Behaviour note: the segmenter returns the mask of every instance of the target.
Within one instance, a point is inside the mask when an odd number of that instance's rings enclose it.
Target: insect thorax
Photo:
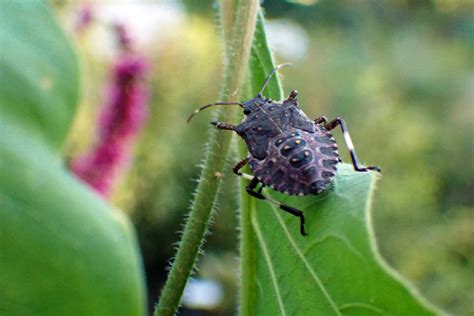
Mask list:
[[[245,141],[248,149],[253,156],[258,159],[263,159],[266,157],[270,140],[278,135],[283,134],[296,129],[308,132],[315,132],[316,128],[314,122],[309,119],[298,107],[296,100],[287,100],[282,103],[271,101],[259,107],[250,113],[242,123],[237,127],[236,131]]]

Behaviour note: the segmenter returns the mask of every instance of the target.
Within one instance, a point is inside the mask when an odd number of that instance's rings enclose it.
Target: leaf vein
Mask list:
[[[306,255],[315,247],[319,244],[331,238],[338,240],[344,244],[347,248],[348,250],[361,259],[365,261],[367,260],[363,257],[363,256],[346,238],[336,234],[327,234],[321,238],[314,241],[302,254]]]
[[[266,243],[264,239],[257,219],[254,210],[251,216],[253,226],[255,230],[256,234],[264,255],[265,260],[267,264],[270,274],[273,286],[274,287],[277,300],[282,315],[286,316],[286,312],[284,308],[283,302],[275,273],[268,248]]]
[[[323,294],[326,298],[330,305],[333,309],[336,315],[342,315],[339,310],[337,306],[324,286],[314,270],[304,256],[301,249],[297,245],[287,228],[278,210],[277,211],[273,205],[271,205],[271,208],[275,214],[288,240],[308,270]]]
[[[364,309],[366,309],[381,315],[387,315],[386,312],[370,304],[353,302],[355,303],[348,303],[342,304],[339,308],[339,310],[355,308]]]

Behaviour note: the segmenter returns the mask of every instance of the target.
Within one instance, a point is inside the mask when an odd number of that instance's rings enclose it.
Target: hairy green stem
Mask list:
[[[221,176],[230,145],[232,134],[215,130],[211,130],[205,160],[197,190],[178,250],[166,283],[154,313],[155,316],[172,315],[176,312],[185,286],[193,268],[200,248],[202,244],[221,181]],[[248,64],[259,4],[259,0],[239,0],[234,17],[231,45],[228,51],[224,82],[221,94],[221,101],[238,101],[240,96]],[[225,122],[234,122],[239,108],[229,107],[218,111],[218,120]]]
[[[255,304],[255,291],[257,291],[256,282],[257,276],[255,263],[257,254],[254,245],[257,244],[256,237],[251,222],[252,213],[256,208],[256,199],[249,196],[245,189],[248,184],[248,180],[242,178],[241,183],[240,214],[240,229],[241,233],[240,238],[240,296],[239,300],[240,306],[240,315],[252,315]],[[266,76],[271,72],[275,65],[266,37],[263,14],[260,10],[258,17],[256,27],[254,45],[252,48],[250,67],[248,74],[245,95],[245,99],[253,98],[259,90]],[[265,95],[270,97],[275,100],[279,100],[283,97],[283,93],[277,73],[269,83],[265,91]],[[244,157],[247,153],[247,149],[242,143],[239,147],[239,157]]]

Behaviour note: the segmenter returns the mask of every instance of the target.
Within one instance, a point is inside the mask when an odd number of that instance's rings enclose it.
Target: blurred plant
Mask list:
[[[132,39],[124,24],[120,23],[115,23],[114,28],[116,35],[118,47],[123,51],[126,52],[131,52],[133,49],[133,44]]]
[[[83,32],[91,23],[94,19],[94,14],[92,5],[89,3],[85,3],[80,6],[78,12],[77,10],[74,25],[74,31],[79,34]]]
[[[71,168],[75,174],[88,183],[97,191],[106,197],[110,195],[119,172],[129,159],[131,147],[147,116],[147,104],[149,92],[144,80],[148,67],[148,63],[144,58],[133,51],[133,44],[125,26],[117,23],[114,28],[120,53],[112,70],[111,81],[108,88],[104,106],[98,120],[99,128],[98,140],[92,151],[86,155],[75,158],[71,163]]]
[[[25,2],[15,1],[0,1],[0,70],[0,165],[0,315],[17,315],[145,315],[145,290],[141,259],[132,226],[125,215],[107,203],[63,167],[63,150],[79,101],[79,67],[76,53],[53,17],[46,3],[38,0]]]

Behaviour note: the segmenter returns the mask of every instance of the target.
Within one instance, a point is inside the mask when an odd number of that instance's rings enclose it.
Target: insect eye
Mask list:
[[[251,111],[247,109],[246,109],[242,112],[246,115],[247,115],[251,113]]]

